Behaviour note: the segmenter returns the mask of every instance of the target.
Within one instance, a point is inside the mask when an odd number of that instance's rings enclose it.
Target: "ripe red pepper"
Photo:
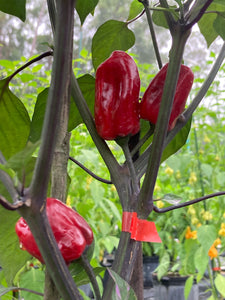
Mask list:
[[[163,89],[166,77],[168,66],[168,62],[158,73],[151,82],[148,87],[143,96],[142,100],[140,104],[140,117],[149,121],[153,124],[156,124],[163,92]],[[194,75],[190,68],[184,65],[181,65],[179,76],[173,103],[171,114],[170,116],[168,130],[172,130],[174,127],[179,116],[184,110],[187,98],[190,92],[194,79]]]
[[[122,51],[114,51],[108,59],[99,66],[96,72],[95,106],[95,122],[97,131],[102,138],[108,140],[112,140],[118,137],[123,137],[129,135],[129,134],[134,135],[140,130],[139,103],[140,79],[137,67],[133,59],[126,53]]]
[[[57,199],[52,198],[48,198],[47,201],[46,208],[48,219],[57,243],[63,257],[67,264],[68,263],[79,258],[85,250],[86,246],[92,244],[93,238],[93,233],[90,227],[84,219],[76,212]],[[21,217],[17,222],[15,228],[17,235],[18,235],[21,247],[43,263],[44,263],[43,259],[32,234],[25,220]]]

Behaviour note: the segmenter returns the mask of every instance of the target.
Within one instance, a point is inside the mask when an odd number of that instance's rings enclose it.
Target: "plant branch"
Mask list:
[[[57,0],[57,11],[55,33],[55,45],[51,84],[49,93],[41,139],[42,139],[40,148],[30,188],[25,195],[23,199],[31,199],[31,208],[22,207],[19,211],[27,222],[31,230],[52,279],[58,291],[63,299],[82,299],[77,288],[59,249],[49,223],[46,213],[44,202],[46,197],[52,162],[54,152],[59,130],[58,126],[61,115],[63,100],[67,99],[69,107],[70,96],[69,91],[72,68],[73,34],[74,18],[74,10],[75,0]]]
[[[0,196],[0,205],[7,209],[7,210],[11,210],[12,211],[16,210],[20,207],[24,205],[24,202],[22,201],[18,201],[14,203],[13,204],[8,201],[1,195]]]
[[[94,291],[95,297],[96,300],[101,300],[101,296],[97,280],[96,281],[96,277],[92,267],[90,264],[90,263],[85,254],[83,253],[81,256],[81,263],[90,280],[91,283]]]
[[[41,144],[30,188],[30,195],[35,205],[41,207],[46,196],[50,173],[53,155],[58,132],[59,132],[58,124],[62,107],[62,100],[69,91],[70,78],[72,67],[72,36],[71,28],[73,28],[73,11],[68,11],[69,0],[65,2],[65,7],[58,14],[56,32],[54,56],[52,74],[52,78],[48,98],[44,122],[41,139]],[[75,1],[70,0],[71,3]]]
[[[162,67],[162,62],[160,54],[159,49],[155,32],[153,23],[152,18],[149,7],[149,3],[148,0],[139,0],[143,5],[145,9],[146,14],[149,27],[150,33],[152,40],[155,53],[158,64],[159,69],[163,68]]]
[[[0,168],[0,180],[4,185],[12,199],[14,203],[18,200],[19,194],[19,193],[15,187],[12,178],[4,171],[5,170]],[[6,161],[1,151],[0,152],[0,163],[1,165],[5,165],[6,163]],[[5,204],[7,202],[6,200]]]
[[[177,205],[164,208],[160,209],[156,206],[154,204],[153,210],[158,213],[163,213],[180,208],[188,206],[205,200],[216,197],[220,196],[225,195],[225,191],[221,191],[223,192],[218,192],[214,193],[192,200]]]
[[[74,158],[70,156],[69,155],[69,159],[79,166],[80,167],[87,173],[94,178],[101,182],[108,184],[112,184],[112,181],[108,180],[105,179],[100,177],[84,166],[84,165]]]
[[[203,0],[197,0],[191,8],[190,10],[185,17],[185,27],[186,29],[190,29],[195,24],[199,21],[205,12],[206,10],[213,1],[214,0],[207,0],[201,1]],[[203,1],[203,5],[202,3]]]
[[[152,136],[154,132],[155,126],[151,125],[150,129],[148,131],[140,140],[136,146],[132,149],[131,153],[132,157],[139,149],[140,151],[140,149],[148,139]]]
[[[53,51],[48,51],[46,52],[45,52],[38,56],[33,59],[32,59],[25,64],[19,68],[12,74],[7,78],[7,84],[11,81],[13,77],[15,77],[18,73],[22,71],[34,63],[39,61],[44,58],[49,56],[53,56]]]
[[[176,22],[172,14],[169,10],[169,8],[168,4],[166,0],[159,0],[161,6],[167,10],[164,10],[164,14],[168,24],[171,34],[173,33],[175,24],[176,24]]]
[[[12,287],[10,288],[8,288],[6,292],[5,293],[5,294],[9,292],[9,289],[12,291],[12,290],[15,291],[26,291],[33,294],[41,296],[44,296],[44,294],[40,292],[35,291],[30,289],[19,287]],[[2,293],[1,295],[3,295]]]
[[[140,195],[138,207],[138,213],[140,217],[146,218],[152,210],[153,206],[153,193],[156,180],[161,160],[162,153],[165,146],[165,140],[171,111],[174,97],[182,59],[184,47],[190,32],[183,32],[181,27],[177,24],[177,29],[173,32],[177,33],[173,37],[173,42],[171,50],[170,59],[163,91],[163,93],[156,125],[152,145],[152,150],[149,157],[147,169],[146,173],[141,190]]]
[[[145,12],[145,10],[143,10],[139,15],[132,19],[127,21],[126,24],[128,25],[133,22],[140,18]]]

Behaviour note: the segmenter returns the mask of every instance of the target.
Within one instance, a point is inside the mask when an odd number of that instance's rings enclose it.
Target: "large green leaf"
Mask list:
[[[107,59],[114,50],[121,50],[126,51],[134,45],[135,41],[135,36],[133,32],[129,30],[126,23],[121,21],[113,20],[109,20],[100,26],[96,32],[92,40],[92,60],[95,70],[98,66],[100,64]]]
[[[5,277],[9,285],[12,284],[14,278],[16,274],[30,257],[30,256],[27,252],[20,249],[19,244],[18,238],[15,232],[15,225],[19,217],[18,212],[9,211],[0,206],[0,218],[1,222],[0,223],[0,264],[3,269]]]
[[[48,95],[49,88],[47,88],[38,95],[31,124],[31,128],[30,132],[29,139],[32,143],[36,143],[40,139],[45,112]],[[93,113],[94,109],[95,86],[95,78],[88,74],[86,74],[78,78],[78,83],[91,112]],[[70,131],[83,122],[75,104],[71,97],[68,131]]]
[[[28,113],[24,105],[10,90],[7,83],[7,79],[3,79],[5,80],[0,81],[0,150],[7,159],[16,153],[22,150],[25,146],[29,135],[30,127],[30,121]]]
[[[83,24],[88,14],[93,12],[93,11],[98,3],[98,0],[77,0],[76,3],[76,10],[79,16],[81,22],[81,26]]]
[[[26,17],[26,0],[0,0],[0,10],[3,12],[8,14],[13,15],[19,18],[23,21],[25,21]]]
[[[188,137],[191,126],[191,118],[187,123],[173,139],[167,146],[164,150],[162,156],[161,162],[165,161],[167,158],[175,153],[185,144]]]
[[[204,248],[207,253],[215,240],[217,236],[217,232],[215,227],[212,225],[203,225],[199,227],[197,231],[197,236],[199,241]]]
[[[224,12],[225,10],[224,2],[220,3],[216,1],[212,3],[209,7],[207,11],[211,11],[211,12],[204,14],[198,23],[199,28],[207,43],[208,48],[209,47],[213,41],[217,38],[218,34],[224,33],[225,29],[220,27],[222,23],[223,25],[223,19],[221,15],[220,14],[219,18],[216,12]],[[216,26],[214,22],[218,18],[220,19],[216,21]]]

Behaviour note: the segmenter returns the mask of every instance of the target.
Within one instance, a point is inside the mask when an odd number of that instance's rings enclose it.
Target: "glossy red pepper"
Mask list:
[[[137,67],[133,59],[126,53],[122,51],[114,51],[108,59],[99,66],[96,72],[95,108],[95,122],[97,131],[102,138],[108,140],[112,140],[118,137],[122,137],[135,134],[140,130],[139,105],[140,80]]]
[[[153,124],[156,124],[161,101],[163,92],[163,89],[166,77],[168,66],[168,62],[157,74],[151,82],[148,87],[143,96],[142,100],[140,104],[140,117],[149,121]],[[194,75],[190,68],[184,65],[181,65],[179,76],[173,103],[171,114],[170,116],[168,130],[172,130],[173,129],[180,114],[184,111],[185,105],[193,83]]]
[[[48,198],[47,201],[46,208],[48,219],[60,251],[61,251],[63,257],[67,264],[68,263],[79,258],[84,251],[87,245],[92,244],[93,238],[93,234],[92,230],[85,220],[76,212],[57,199],[52,198]],[[44,263],[43,259],[32,234],[26,222],[23,218],[20,218],[16,224],[15,229],[20,241],[21,248],[26,251],[39,260]]]

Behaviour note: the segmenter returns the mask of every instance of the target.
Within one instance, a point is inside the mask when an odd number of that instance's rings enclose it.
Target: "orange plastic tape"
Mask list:
[[[139,219],[136,212],[123,212],[122,221],[122,231],[131,233],[131,239],[133,239],[137,241],[152,242],[161,243],[161,240],[159,236],[154,222],[146,221],[148,220]]]

